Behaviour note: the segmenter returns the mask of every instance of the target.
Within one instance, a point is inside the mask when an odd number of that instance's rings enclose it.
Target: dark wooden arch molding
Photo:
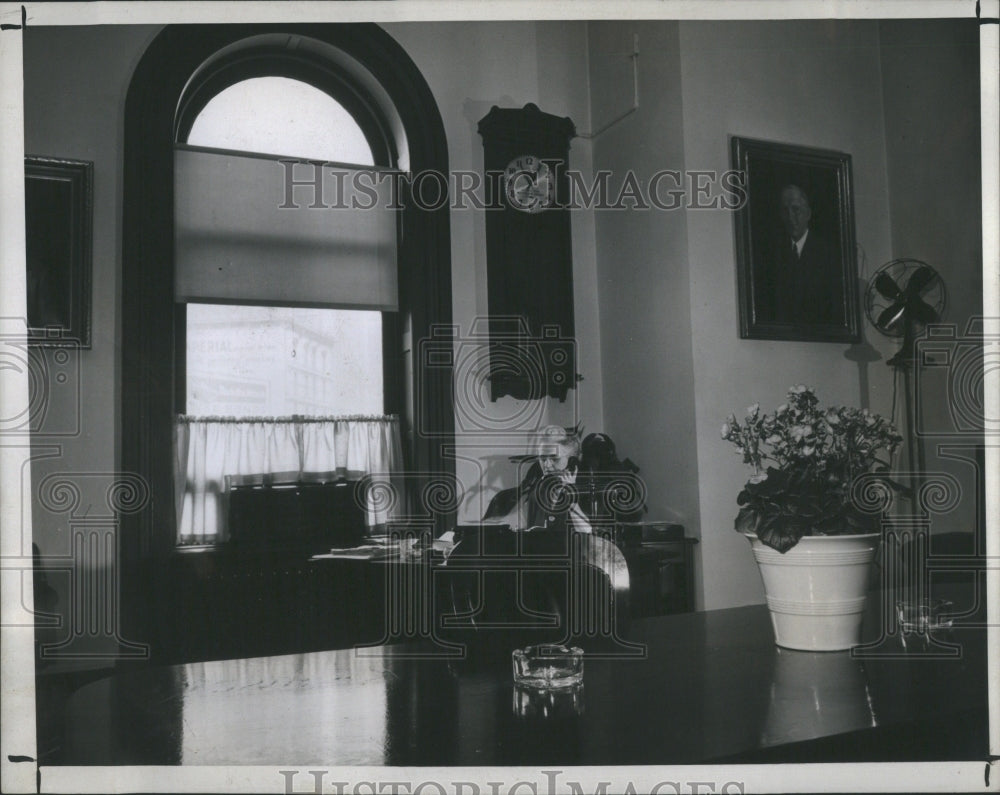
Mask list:
[[[176,115],[188,81],[203,63],[224,47],[260,34],[283,33],[308,37],[333,46],[355,59],[377,79],[398,112],[407,140],[411,173],[433,170],[448,175],[447,144],[443,124],[432,93],[413,61],[385,31],[373,24],[304,24],[296,25],[173,25],[165,27],[150,44],[133,73],[125,104],[120,443],[122,470],[137,473],[148,481],[151,497],[149,508],[136,515],[122,517],[119,549],[122,581],[121,624],[128,640],[150,643],[155,658],[161,650],[156,629],[168,607],[162,591],[163,563],[174,550],[176,528],[173,482],[174,352],[173,251],[173,151]],[[448,208],[426,209],[410,205],[402,211],[399,277],[402,326],[409,331],[411,358],[419,355],[419,340],[429,338],[432,325],[451,323],[450,238]],[[407,465],[410,472],[454,472],[454,460],[442,453],[454,440],[451,367],[422,368],[419,361],[412,361],[412,402],[417,408],[422,428],[405,428]]]
[[[227,88],[243,80],[263,76],[278,76],[305,82],[333,97],[351,114],[358,123],[372,151],[375,165],[387,167],[396,167],[397,151],[387,124],[364,89],[356,84],[348,73],[319,54],[295,50],[276,44],[255,44],[245,49],[239,49],[215,60],[192,77],[186,86],[175,117],[175,142],[186,142],[196,118],[211,99]]]

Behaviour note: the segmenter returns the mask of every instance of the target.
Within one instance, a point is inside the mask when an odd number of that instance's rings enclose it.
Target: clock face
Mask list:
[[[536,213],[554,205],[555,195],[554,176],[548,164],[533,155],[524,155],[511,161],[505,168],[505,192],[508,203],[512,208],[529,213]]]

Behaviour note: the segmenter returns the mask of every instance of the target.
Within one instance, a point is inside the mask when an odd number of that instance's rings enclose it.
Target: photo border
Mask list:
[[[997,224],[998,170],[997,74],[998,0],[960,2],[941,0],[875,6],[867,2],[773,2],[720,3],[706,10],[684,2],[638,1],[625,10],[618,4],[579,3],[569,12],[567,5],[482,4],[479,11],[467,4],[430,2],[334,4],[296,3],[246,3],[240,7],[240,18],[277,22],[309,10],[319,21],[389,21],[508,18],[557,19],[567,15],[582,19],[655,18],[706,19],[819,19],[833,16],[864,18],[978,18],[980,22],[980,68],[982,101],[984,308],[990,335],[1000,332],[1000,288],[996,275],[1000,246]],[[10,616],[31,606],[31,573],[6,566],[18,556],[18,520],[30,521],[30,509],[19,501],[31,496],[19,478],[30,451],[25,445],[5,443],[2,449],[4,594],[11,579],[21,581],[27,601],[20,605],[3,600],[3,774],[5,791],[141,791],[178,792],[283,790],[277,767],[207,768],[118,767],[40,768],[32,758],[20,758],[34,739],[33,651],[30,632],[9,624]],[[17,38],[17,44],[0,47],[5,109],[0,116],[2,183],[0,230],[4,256],[1,314],[6,317],[24,301],[23,248],[23,171],[23,124],[20,34],[7,35],[23,25],[155,24],[163,22],[232,21],[232,3],[110,3],[5,4],[0,10],[5,39]],[[771,788],[792,792],[825,789],[872,791],[880,784],[893,791],[1000,791],[1000,726],[1000,690],[995,666],[989,689],[991,761],[982,762],[831,765],[778,765],[671,768],[674,778],[739,775],[750,791]],[[1000,653],[1000,599],[1000,568],[987,569],[990,631],[989,654],[995,661]],[[995,562],[1000,554],[1000,507],[995,490],[986,495],[987,556]],[[26,380],[12,377],[0,393],[7,417],[11,406],[27,402]],[[452,772],[482,782],[516,778],[523,770],[480,768]],[[986,446],[987,481],[995,484],[1000,470],[1000,446]],[[996,405],[1000,395],[996,370],[985,377],[985,405]],[[640,788],[665,768],[638,768],[634,779]],[[378,773],[379,769],[363,768],[337,771],[361,780]],[[599,782],[609,771],[588,767],[579,773]],[[434,769],[421,769],[421,779],[434,777]],[[399,771],[380,769],[386,781]]]

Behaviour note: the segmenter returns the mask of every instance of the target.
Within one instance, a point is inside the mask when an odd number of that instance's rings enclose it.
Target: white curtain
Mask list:
[[[175,440],[175,493],[178,522],[178,544],[214,543],[226,540],[226,478],[234,476],[265,475],[283,481],[347,478],[353,480],[366,476],[389,483],[402,471],[402,457],[399,425],[397,417],[285,418],[234,418],[181,416],[177,418]],[[369,526],[384,524],[393,517],[370,502],[367,519]]]

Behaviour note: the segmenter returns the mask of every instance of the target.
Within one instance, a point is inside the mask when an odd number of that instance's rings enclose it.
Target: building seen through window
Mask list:
[[[201,416],[377,415],[383,413],[382,330],[381,314],[376,311],[203,304],[187,304],[187,380],[186,413]]]

